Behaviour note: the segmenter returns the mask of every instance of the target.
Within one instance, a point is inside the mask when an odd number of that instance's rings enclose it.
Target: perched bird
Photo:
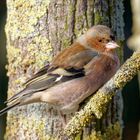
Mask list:
[[[0,111],[0,116],[6,112],[14,107],[28,104],[38,102],[45,102],[56,107],[60,111],[64,114],[72,113],[78,109],[79,105],[84,99],[92,94],[96,91],[112,77],[115,73],[119,66],[119,59],[115,51],[115,48],[119,47],[113,40],[112,32],[109,28],[103,25],[95,25],[84,34],[80,37],[69,47],[65,49],[57,55],[49,65],[47,65],[41,69],[35,74],[34,74],[32,78],[25,83],[25,88],[20,92],[16,94],[7,100],[7,107]]]

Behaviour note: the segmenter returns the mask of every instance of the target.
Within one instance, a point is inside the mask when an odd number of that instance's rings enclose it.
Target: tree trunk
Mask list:
[[[122,0],[79,0],[51,0],[53,1],[46,0],[38,1],[34,0],[30,1],[26,0],[25,1],[15,0],[7,0],[8,12],[8,17],[6,27],[7,43],[8,61],[9,63],[8,68],[9,84],[8,97],[10,97],[19,91],[23,88],[22,84],[34,73],[51,60],[58,52],[64,48],[68,47],[74,40],[94,24],[103,24],[111,27],[114,32],[116,36],[117,41],[121,44],[124,39],[124,35],[123,28],[124,24],[123,19],[123,7]],[[36,140],[45,140],[50,138],[55,139],[62,129],[62,124],[60,120],[59,116],[56,110],[49,108],[47,104],[41,104],[35,104],[29,105],[22,107],[16,108],[8,113],[7,121],[7,125],[5,139],[8,140],[27,140],[31,139]],[[120,135],[120,129],[121,117],[122,109],[120,105],[122,100],[120,94],[117,94],[114,98],[112,102],[109,106],[108,110],[106,114],[101,120],[97,120],[85,127],[83,131],[77,137],[77,139],[90,139],[91,136],[93,140],[98,138],[103,139],[106,135],[108,138],[108,140],[112,140],[119,139]],[[122,49],[117,51],[122,61]],[[74,114],[66,117],[68,121]]]
[[[5,33],[4,28],[6,21],[6,6],[4,1],[0,1],[0,53],[1,51],[0,60],[0,110],[5,107],[4,103],[3,103],[6,99],[7,95],[6,97],[7,91],[7,84],[8,80],[6,76],[6,74],[5,65],[7,64],[6,57],[6,37]],[[6,118],[5,120],[6,116],[5,118],[6,115],[2,116],[1,115],[0,122],[0,138],[3,137],[3,136],[5,132]]]

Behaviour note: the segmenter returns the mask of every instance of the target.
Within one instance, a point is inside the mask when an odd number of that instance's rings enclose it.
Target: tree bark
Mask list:
[[[0,53],[1,51],[0,60],[0,110],[5,107],[4,103],[2,103],[6,100],[7,94],[6,96],[7,92],[7,84],[8,80],[6,76],[6,72],[5,65],[7,64],[6,57],[6,37],[5,33],[4,28],[6,21],[6,5],[4,1],[2,1],[4,0],[0,1]],[[3,138],[5,132],[6,118],[5,116],[7,116],[5,115],[3,116],[1,116],[0,121],[0,138]]]
[[[8,97],[10,97],[19,91],[23,88],[22,84],[34,73],[47,63],[60,51],[64,48],[68,47],[74,40],[94,24],[103,24],[111,27],[115,34],[117,40],[122,46],[122,42],[124,39],[124,35],[123,28],[124,24],[123,19],[123,7],[122,0],[79,0],[51,0],[53,1],[46,0],[38,1],[34,0],[30,1],[12,0],[7,0],[8,11],[8,15],[6,27],[7,43],[8,61],[9,63],[8,68],[9,84]],[[46,104],[33,104],[14,109],[8,113],[7,122],[7,129],[5,137],[6,140],[27,140],[31,139],[36,140],[40,140],[52,138],[52,139],[56,138],[62,129],[62,124],[59,117],[57,111],[51,108]],[[76,137],[82,140],[87,139],[92,136],[97,139],[98,138],[103,138],[103,134],[108,136],[108,140],[112,138],[120,139],[120,130],[115,127],[120,128],[121,116],[122,109],[119,105],[122,99],[119,94],[114,97],[112,101],[109,105],[107,112],[102,119],[98,120],[96,119],[83,129],[83,131]],[[122,61],[122,48],[117,51]],[[68,121],[74,114],[66,117]]]

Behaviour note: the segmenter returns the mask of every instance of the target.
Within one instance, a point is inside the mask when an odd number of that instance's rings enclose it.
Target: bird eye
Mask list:
[[[108,39],[105,41],[109,42],[111,40]]]
[[[99,41],[100,42],[102,42],[101,38]]]

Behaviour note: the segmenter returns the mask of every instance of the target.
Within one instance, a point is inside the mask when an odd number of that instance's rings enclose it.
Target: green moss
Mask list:
[[[78,30],[75,29],[75,33],[77,37],[77,38],[84,34],[88,29],[89,28],[83,28],[80,30],[76,29]]]
[[[102,22],[102,17],[99,12],[97,12],[93,15],[95,16],[94,23],[96,25],[103,23]]]
[[[109,5],[108,6],[109,2],[107,0],[101,1],[95,0],[94,5],[94,23],[95,25],[99,24],[103,24],[109,26],[109,16],[110,12],[108,7]]]
[[[62,45],[63,47],[63,49],[68,47],[69,45],[70,47],[71,41],[70,39],[63,39]]]
[[[124,62],[123,57],[124,59],[123,55],[123,51],[122,47],[124,46],[124,41],[117,41],[117,42],[120,47],[121,48],[117,49],[117,53],[119,57],[121,64]]]
[[[76,135],[74,139],[75,140],[81,140],[81,137],[82,133],[80,133]]]

